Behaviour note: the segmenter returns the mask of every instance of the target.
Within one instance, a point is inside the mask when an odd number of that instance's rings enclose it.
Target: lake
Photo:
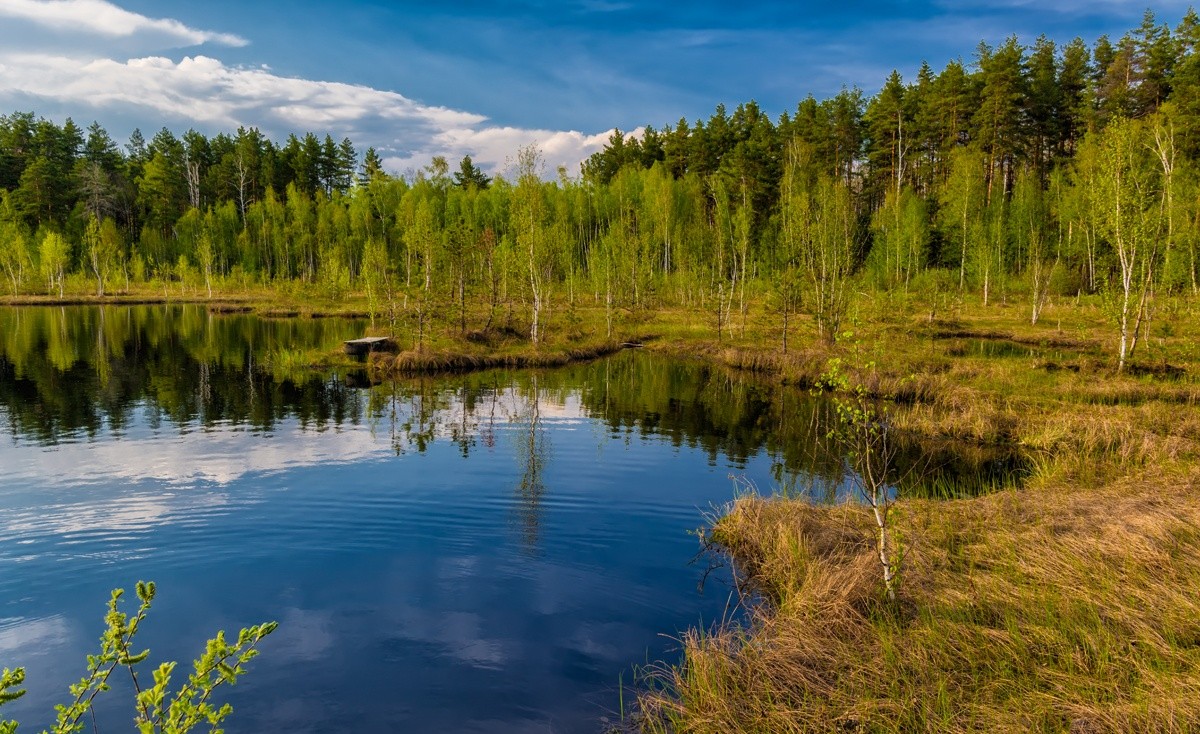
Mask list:
[[[97,645],[109,589],[154,579],[159,593],[138,645],[153,650],[149,661],[181,660],[180,676],[211,634],[273,619],[280,623],[246,677],[224,695],[236,707],[227,731],[375,731],[596,732],[614,717],[639,665],[678,658],[677,632],[738,614],[727,575],[708,576],[695,532],[735,491],[732,474],[769,491],[807,492],[818,502],[847,497],[842,458],[828,446],[830,406],[820,398],[715,368],[632,350],[585,365],[542,371],[496,371],[372,383],[354,366],[319,373],[303,368],[307,354],[336,351],[342,340],[361,336],[366,324],[351,320],[262,319],[246,314],[216,315],[199,306],[0,308],[0,667],[26,666],[28,695],[0,710],[28,731],[46,727]],[[126,731],[134,712],[127,681],[122,677],[97,707],[101,731]]]

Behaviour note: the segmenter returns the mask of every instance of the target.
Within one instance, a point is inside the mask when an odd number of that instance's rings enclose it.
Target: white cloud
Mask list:
[[[0,99],[21,97],[52,101],[79,117],[81,106],[151,121],[144,127],[192,126],[213,131],[231,131],[241,125],[257,127],[278,140],[292,132],[332,133],[336,138],[348,136],[359,146],[376,146],[394,172],[423,166],[436,154],[455,160],[470,153],[482,167],[500,171],[521,147],[536,142],[542,150],[551,176],[560,164],[575,174],[581,161],[604,146],[610,132],[589,135],[575,131],[532,130],[488,125],[484,115],[417,102],[396,92],[340,82],[310,80],[279,75],[264,67],[246,68],[231,66],[207,55],[186,56],[177,62],[161,55],[119,61],[111,58],[77,58],[66,55],[18,52],[0,53]]]
[[[192,28],[175,19],[163,18],[152,18],[125,10],[105,0],[0,0],[0,17],[13,18],[58,31],[79,32],[114,38],[131,37],[140,34],[152,34],[174,46],[190,46],[208,43],[216,43],[231,46],[246,46],[248,41],[236,35]]]
[[[387,157],[384,163],[391,169],[401,171],[418,168],[426,163],[435,155],[445,155],[452,163],[465,155],[471,155],[474,163],[497,173],[507,174],[520,149],[529,145],[538,145],[546,165],[544,175],[554,177],[559,166],[565,166],[569,175],[577,175],[580,162],[601,149],[610,137],[612,130],[590,135],[575,131],[559,131],[490,126],[450,128],[437,133],[406,155]]]
[[[279,142],[289,134],[311,132],[349,138],[361,149],[376,147],[389,171],[402,172],[422,168],[437,154],[454,161],[470,154],[479,166],[494,173],[503,172],[521,147],[536,143],[543,152],[548,178],[561,166],[576,175],[583,160],[603,147],[611,131],[596,134],[490,125],[485,115],[420,102],[397,92],[355,84],[293,77],[274,72],[267,64],[236,66],[206,53],[178,57],[165,55],[162,50],[208,43],[242,47],[248,42],[237,35],[193,28],[174,18],[153,18],[123,9],[106,0],[0,0],[0,107],[33,108],[49,117],[99,118],[119,138],[136,127],[153,130],[162,125],[180,131],[191,127],[207,133],[231,132],[240,126],[255,127]],[[113,120],[127,125],[124,130],[111,128]]]
[[[381,121],[414,123],[437,128],[483,122],[483,116],[418,103],[397,93],[344,83],[305,80],[276,75],[265,69],[231,67],[209,56],[188,56],[177,62],[162,56],[137,58],[122,62],[105,58],[83,60],[59,55],[19,54],[0,56],[0,92],[19,92],[44,98],[102,107],[117,105],[140,107],[162,116],[228,127],[244,124],[270,128],[273,122],[301,131],[353,127],[374,117]]]

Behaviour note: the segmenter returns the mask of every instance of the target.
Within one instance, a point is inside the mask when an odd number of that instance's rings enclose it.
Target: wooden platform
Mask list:
[[[393,351],[397,348],[395,344],[389,337],[366,337],[358,339],[344,341],[346,353],[352,355],[363,355],[371,352],[388,351]]]

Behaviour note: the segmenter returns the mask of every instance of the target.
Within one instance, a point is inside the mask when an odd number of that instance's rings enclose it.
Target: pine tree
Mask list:
[[[480,190],[487,189],[491,182],[490,178],[480,169],[474,165],[470,155],[466,155],[460,162],[459,170],[453,174],[454,185],[462,189],[474,188]]]

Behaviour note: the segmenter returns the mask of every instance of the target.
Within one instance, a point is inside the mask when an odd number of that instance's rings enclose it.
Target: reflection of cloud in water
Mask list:
[[[576,393],[572,393],[564,403],[548,400],[544,397],[540,399],[538,408],[540,420],[551,420],[562,423],[573,424],[581,423],[587,414],[582,405],[581,397]]]
[[[521,643],[517,640],[489,635],[484,629],[485,618],[477,613],[446,608],[472,604],[471,590],[477,590],[481,584],[476,577],[486,572],[480,565],[478,558],[467,556],[447,556],[435,560],[427,569],[429,576],[413,573],[414,569],[402,562],[393,567],[385,584],[388,588],[384,594],[385,603],[381,610],[385,636],[408,643],[436,645],[444,655],[481,670],[500,670],[521,657]],[[425,599],[425,605],[410,602],[415,596]],[[424,586],[427,581],[435,581],[436,591]]]
[[[431,638],[446,645],[450,655],[467,664],[482,668],[500,668],[506,660],[505,641],[486,639],[482,636],[482,621],[480,615],[466,612],[451,612],[442,616],[436,628],[436,635]]]
[[[405,434],[384,438],[391,408],[388,397],[369,425],[344,424],[335,430],[308,430],[293,422],[281,424],[270,434],[229,426],[191,427],[185,432],[166,431],[148,437],[120,438],[101,436],[90,442],[66,443],[33,451],[18,441],[0,446],[0,464],[5,465],[7,481],[42,486],[49,484],[64,486],[121,482],[156,482],[182,486],[200,483],[231,484],[249,473],[281,471],[321,464],[348,463],[383,458],[418,445],[416,438]],[[506,429],[527,419],[530,404],[524,392],[510,387],[497,391],[495,403],[488,397],[477,398],[469,412],[456,392],[441,393],[433,402],[401,395],[397,400],[397,422],[427,429],[431,438],[444,439],[461,437],[464,426],[474,435],[488,423],[492,429]],[[543,395],[538,403],[541,420],[553,420],[558,427],[581,423],[588,417],[577,394],[568,394],[564,400],[552,400]]]
[[[320,661],[334,644],[332,611],[319,611],[289,608],[284,614],[277,631],[274,635],[272,656],[306,662]]]
[[[392,638],[423,644],[436,644],[448,655],[472,667],[496,670],[501,669],[512,654],[513,641],[500,639],[490,639],[484,636],[482,630],[482,619],[478,613],[447,611],[405,604],[395,604],[386,610]]]
[[[641,631],[635,626],[622,623],[603,623],[599,624],[583,622],[575,629],[570,636],[560,642],[565,647],[572,649],[586,657],[608,660],[621,660],[625,652],[617,641],[625,639]]]
[[[133,495],[121,497],[118,501],[82,502],[39,506],[30,511],[13,513],[2,525],[8,533],[19,538],[44,534],[58,535],[105,532],[109,534],[135,532],[151,529],[176,516],[184,514],[194,515],[212,511],[227,505],[228,497],[223,494],[168,493],[152,495]]]
[[[9,478],[32,480],[45,485],[47,477],[62,485],[109,483],[115,480],[162,482],[181,485],[202,482],[225,484],[235,482],[247,473],[277,471],[318,464],[351,462],[386,455],[389,451],[360,426],[343,430],[321,432],[298,429],[267,435],[225,428],[152,438],[101,440],[91,443],[65,444],[34,452],[20,446],[0,451],[0,462],[11,468]]]
[[[17,618],[13,619],[0,619],[0,653],[7,659],[26,660],[31,653],[36,653],[54,645],[62,644],[69,636],[69,628],[65,619],[59,615],[46,618],[34,619]]]
[[[469,556],[443,559],[438,565],[436,572],[439,581],[457,581],[470,578],[477,573],[478,558]]]

